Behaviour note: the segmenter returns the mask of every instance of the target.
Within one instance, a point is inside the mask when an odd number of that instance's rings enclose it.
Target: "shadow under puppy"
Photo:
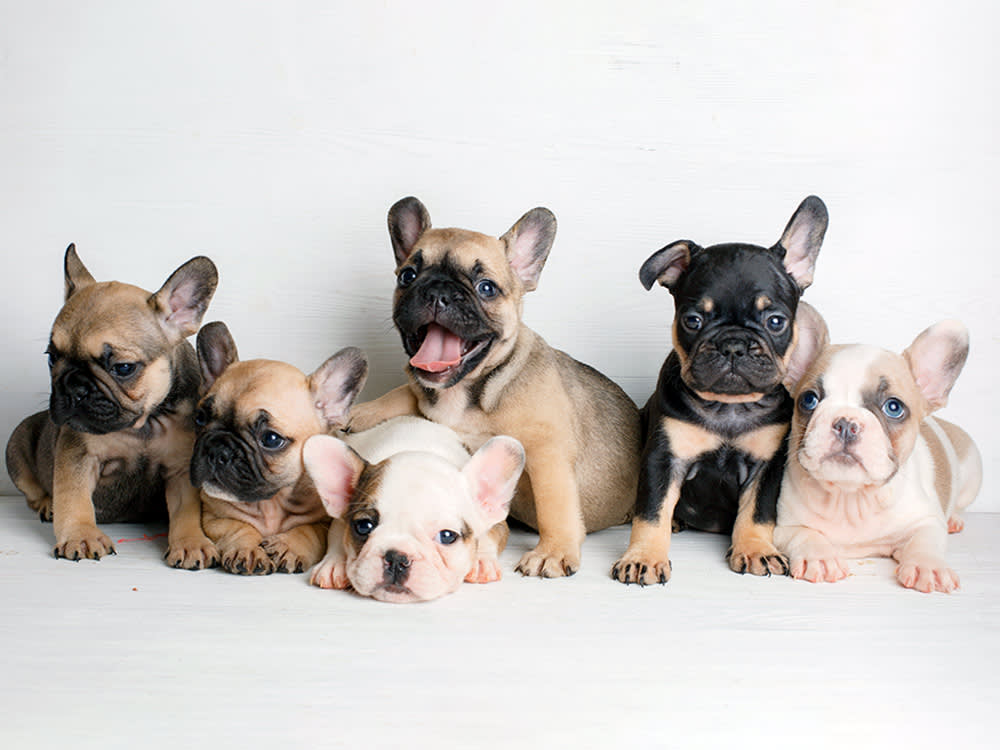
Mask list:
[[[303,451],[305,464],[330,515],[336,519],[331,525],[327,556],[312,573],[312,582],[326,588],[352,588],[360,594],[389,602],[428,601],[454,591],[465,581],[485,583],[501,578],[498,557],[508,539],[505,519],[526,459],[520,442],[504,435],[489,439],[471,458],[457,435],[448,427],[415,417],[398,417],[341,440],[326,435],[309,438]]]
[[[654,253],[639,270],[640,281],[648,291],[657,280],[674,297],[673,348],[662,367],[655,390],[642,411],[646,430],[631,537],[627,552],[613,565],[612,576],[623,583],[666,583],[672,574],[669,555],[672,526],[733,534],[727,560],[734,571],[759,575],[787,574],[787,562],[771,542],[793,402],[783,382],[798,375],[826,339],[826,326],[816,311],[800,301],[801,292],[812,283],[815,262],[829,221],[826,206],[812,195],[800,204],[777,243],[770,248],[735,243],[701,247],[686,239],[675,242]]]
[[[522,322],[522,297],[535,288],[555,237],[556,219],[546,208],[533,208],[498,238],[465,229],[432,229],[428,211],[418,199],[408,196],[392,206],[388,215],[389,232],[397,265],[393,317],[409,359],[409,384],[354,409],[350,429],[363,430],[394,416],[420,415],[454,429],[468,448],[474,451],[493,435],[510,435],[523,443],[527,466],[511,507],[511,516],[539,530],[539,544],[521,558],[516,569],[523,574],[550,577],[572,575],[579,567],[584,534],[628,521],[633,503],[640,445],[638,408],[616,384],[592,368],[555,349]]]
[[[276,572],[302,572],[319,561],[325,550],[329,519],[302,462],[302,449],[309,437],[344,427],[352,403],[367,377],[367,361],[360,349],[346,348],[333,355],[309,376],[285,362],[258,359],[239,362],[235,343],[225,323],[212,322],[198,333],[197,348],[206,391],[195,414],[198,435],[190,461],[192,482],[201,489],[204,530],[217,546],[222,567],[230,573],[261,575]]]
[[[815,582],[840,580],[850,574],[845,559],[889,555],[899,563],[896,576],[901,585],[924,592],[949,592],[959,587],[959,578],[945,563],[946,535],[964,527],[958,513],[974,501],[982,482],[982,460],[969,434],[952,424],[928,414],[944,406],[968,355],[968,332],[958,321],[944,321],[924,330],[901,355],[867,345],[836,346],[825,349],[798,385],[787,466],[779,500],[775,544],[790,559],[791,576]]]
[[[96,559],[116,552],[111,541],[96,524],[169,518],[167,563],[175,567],[197,569],[214,565],[216,550],[201,530],[199,495],[189,482],[188,465],[194,438],[191,419],[200,381],[194,350],[185,339],[196,331],[217,285],[217,269],[207,257],[195,257],[178,268],[155,294],[118,281],[97,282],[80,260],[72,243],[64,255],[65,302],[54,321],[47,350],[51,381],[50,408],[26,418],[13,432],[5,450],[8,473],[29,504],[45,520],[52,520],[56,541],[53,552],[57,558]]]

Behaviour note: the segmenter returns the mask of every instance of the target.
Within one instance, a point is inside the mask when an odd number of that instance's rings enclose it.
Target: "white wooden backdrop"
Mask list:
[[[528,208],[545,204],[559,219],[559,232],[539,289],[526,302],[527,321],[553,344],[608,373],[639,402],[647,398],[669,343],[670,300],[665,291],[643,292],[636,271],[648,254],[672,240],[774,242],[799,200],[813,192],[826,200],[832,220],[808,299],[826,315],[834,338],[902,348],[923,328],[942,317],[959,317],[972,328],[972,355],[945,414],[970,429],[985,453],[987,481],[976,509],[1000,511],[995,479],[1000,453],[992,432],[998,405],[994,374],[1000,362],[995,225],[998,190],[998,5],[990,2],[516,2],[55,2],[0,4],[0,301],[5,329],[0,367],[0,433],[47,402],[45,344],[62,295],[61,258],[71,240],[94,274],[156,288],[177,265],[197,253],[212,257],[222,279],[206,320],[226,320],[244,357],[283,358],[308,371],[341,346],[358,345],[369,353],[373,373],[364,397],[374,397],[402,381],[403,356],[389,317],[393,276],[384,213],[397,198],[413,193],[425,201],[435,223],[501,233]]]

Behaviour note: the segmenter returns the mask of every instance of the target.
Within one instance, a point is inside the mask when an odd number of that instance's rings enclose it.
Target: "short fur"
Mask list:
[[[640,268],[640,280],[648,290],[656,281],[668,288],[675,301],[674,348],[662,367],[656,389],[644,408],[645,438],[631,538],[627,552],[613,565],[612,576],[623,583],[666,583],[672,574],[669,554],[672,526],[733,534],[728,559],[733,571],[761,575],[787,572],[787,563],[771,542],[792,402],[783,382],[803,369],[801,361],[824,342],[827,331],[820,315],[798,298],[810,282],[827,224],[826,208],[820,199],[811,195],[798,207],[777,244],[770,248],[744,244],[726,244],[702,248],[687,240],[677,241],[654,253]]]
[[[925,592],[950,592],[959,586],[959,576],[945,564],[946,535],[963,527],[959,513],[975,499],[981,484],[982,466],[980,454],[969,436],[957,426],[928,415],[943,406],[968,354],[968,335],[963,325],[955,321],[944,321],[924,331],[903,355],[861,345],[830,347],[819,356],[797,388],[789,457],[780,496],[775,543],[790,559],[791,575],[814,582],[839,580],[850,574],[847,559],[870,556],[892,556],[899,564],[896,575],[901,585]]]
[[[12,433],[6,452],[8,473],[31,507],[45,520],[52,520],[56,539],[55,556],[77,560],[115,554],[114,545],[96,524],[169,517],[167,564],[192,570],[216,564],[217,552],[200,527],[200,500],[188,477],[188,463],[194,439],[191,416],[198,394],[200,377],[194,351],[185,338],[196,331],[217,284],[217,270],[209,258],[195,257],[176,270],[155,294],[117,281],[95,282],[70,244],[64,260],[66,302],[53,323],[48,351],[52,387],[49,409],[27,418]]]
[[[305,463],[331,516],[336,519],[331,525],[327,556],[312,572],[312,583],[325,588],[353,588],[357,593],[390,602],[426,601],[454,591],[465,581],[482,583],[500,580],[499,555],[506,541],[507,531],[504,519],[524,465],[524,450],[516,440],[505,436],[489,439],[472,458],[452,429],[417,417],[399,417],[347,437],[345,442],[322,436],[309,439],[304,452]]]
[[[325,552],[329,520],[313,484],[305,472],[302,459],[303,446],[312,435],[338,432],[346,423],[351,404],[365,383],[368,361],[358,348],[344,348],[307,376],[290,364],[268,360],[239,361],[236,346],[225,324],[216,321],[205,326],[198,334],[197,347],[206,389],[195,416],[198,433],[191,460],[192,482],[201,490],[204,530],[218,547],[222,568],[234,574],[263,575],[275,572],[301,573],[319,561]]]
[[[579,567],[581,546],[585,533],[628,521],[632,509],[638,466],[640,431],[638,409],[619,387],[594,369],[553,348],[521,321],[523,294],[535,288],[556,233],[556,219],[546,208],[531,209],[500,238],[460,229],[433,229],[425,206],[413,197],[399,200],[388,212],[389,231],[397,264],[393,319],[410,359],[408,384],[354,410],[351,429],[365,429],[396,415],[420,415],[455,429],[470,450],[475,450],[493,435],[512,435],[524,445],[528,462],[510,514],[540,531],[538,546],[524,555],[516,568],[523,574],[550,577],[572,575]]]

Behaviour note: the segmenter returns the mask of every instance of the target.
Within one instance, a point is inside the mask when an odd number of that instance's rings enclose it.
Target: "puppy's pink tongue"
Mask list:
[[[410,360],[410,364],[417,369],[429,372],[440,372],[458,364],[461,359],[462,339],[450,331],[437,324],[432,323],[428,327],[426,335],[420,348]]]

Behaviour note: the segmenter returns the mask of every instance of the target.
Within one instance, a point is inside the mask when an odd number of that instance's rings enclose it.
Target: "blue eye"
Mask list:
[[[135,363],[116,363],[110,367],[111,373],[117,378],[124,379],[133,375],[137,369],[138,365]]]
[[[437,541],[443,545],[450,545],[456,542],[461,537],[457,532],[450,530],[441,530],[437,536]]]
[[[359,518],[361,519],[356,519],[351,522],[351,528],[356,535],[360,537],[366,537],[373,531],[376,525],[371,519],[365,518]]]
[[[406,267],[399,272],[397,279],[399,287],[406,287],[413,283],[417,276],[417,271],[412,267]]]
[[[699,315],[694,313],[690,313],[682,316],[682,324],[688,331],[693,332],[699,331],[703,325],[703,318]]]
[[[287,442],[285,438],[279,434],[271,430],[267,430],[260,436],[260,443],[262,447],[268,450],[276,450],[284,446]]]
[[[488,279],[481,279],[476,286],[476,292],[481,298],[488,299],[495,297],[499,293],[499,289],[493,281]]]
[[[193,416],[193,420],[196,426],[201,427],[206,426],[209,421],[209,412],[203,407],[199,407],[195,412]]]
[[[783,332],[787,327],[788,321],[787,317],[782,314],[772,314],[767,318],[766,323],[767,329],[772,333],[778,334]]]
[[[882,405],[882,411],[886,417],[896,420],[900,419],[905,415],[906,409],[904,404],[898,398],[888,398]]]
[[[799,408],[805,412],[811,412],[819,405],[820,399],[816,392],[809,390],[801,394],[799,398]]]

